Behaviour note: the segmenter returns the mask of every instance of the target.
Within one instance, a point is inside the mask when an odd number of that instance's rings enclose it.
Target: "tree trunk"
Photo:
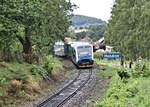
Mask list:
[[[13,61],[12,60],[13,58],[12,57],[11,50],[10,52],[10,47],[5,47],[3,50],[3,60],[7,62]]]
[[[25,31],[25,36],[23,39],[21,36],[17,36],[17,37],[22,45],[23,47],[23,57],[25,61],[26,62],[31,64],[32,62],[32,49],[31,36],[31,31],[28,26],[27,28],[26,26]]]
[[[130,61],[129,64],[129,68],[132,68],[133,61]]]
[[[121,66],[125,67],[124,66],[124,60],[125,59],[121,58],[121,63],[120,61]]]
[[[31,36],[30,38],[31,34],[31,31],[28,26],[27,28],[26,26],[25,31],[25,39],[23,43],[23,54],[24,58],[27,63],[32,63],[32,49]]]

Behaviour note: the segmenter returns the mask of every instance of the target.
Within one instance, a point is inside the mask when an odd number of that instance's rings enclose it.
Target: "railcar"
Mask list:
[[[72,43],[65,44],[64,48],[66,56],[69,56],[75,65],[76,64],[79,68],[88,67],[92,67],[94,62],[93,53],[93,45],[87,42],[70,42]]]
[[[61,41],[57,42],[55,42],[54,47],[54,53],[56,56],[60,56],[61,57],[65,56],[64,47],[64,43]]]
[[[93,45],[87,42],[69,42],[65,43],[61,41],[62,42],[56,42],[54,46],[54,53],[56,56],[65,57],[63,56],[70,58],[75,65],[77,65],[77,67],[82,68],[88,67],[92,67],[94,63],[93,52]]]

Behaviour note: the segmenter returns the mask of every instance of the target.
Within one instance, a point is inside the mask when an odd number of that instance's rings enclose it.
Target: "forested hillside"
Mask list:
[[[149,10],[150,5],[150,1],[148,0],[116,0],[114,5],[113,7],[111,21],[110,19],[107,29],[107,33],[106,31],[105,36],[107,43],[113,45],[116,51],[119,51],[125,54],[128,58],[135,59],[139,57],[146,58],[150,59],[150,29],[149,31],[150,25],[150,8]]]
[[[106,25],[91,25],[87,27],[85,27],[85,29],[87,29],[86,33],[85,31],[74,34],[69,33],[71,34],[69,35],[75,38],[75,39],[80,40],[85,38],[89,38],[94,42],[98,41],[98,40],[104,36],[104,33],[106,29]],[[84,27],[81,27],[83,30],[84,28]]]
[[[92,40],[94,42],[98,40],[104,36],[104,31],[105,33],[107,23],[104,21],[103,20],[92,17],[90,17],[82,15],[74,15],[73,17],[72,15],[71,21],[72,25],[71,23],[72,26],[71,26],[73,29],[68,35],[73,38],[79,40],[86,38],[88,38]],[[73,33],[73,32],[75,31],[79,31],[81,32]]]
[[[100,19],[99,19],[92,17],[85,16],[81,15],[74,15],[71,19],[73,27],[74,26],[81,26],[94,25],[101,25],[106,24],[106,22]]]

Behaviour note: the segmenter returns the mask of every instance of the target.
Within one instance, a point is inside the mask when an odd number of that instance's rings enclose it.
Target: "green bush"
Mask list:
[[[26,72],[23,71],[19,69],[11,69],[13,68],[5,70],[3,71],[5,72],[0,72],[0,84],[3,84],[4,85],[8,83],[9,81],[14,80],[20,80],[24,82],[26,81],[28,77]]]
[[[96,103],[97,107],[150,107],[150,88],[149,83],[150,85],[150,79],[149,74],[150,70],[149,62],[145,61],[143,62],[137,63],[133,69],[121,69],[118,71],[123,71],[128,73],[130,76],[131,77],[127,79],[126,78],[127,82],[125,82],[120,79],[118,75],[113,75],[109,88],[106,93],[102,101],[99,101]]]
[[[50,75],[55,75],[56,74],[57,75],[59,73],[61,73],[59,72],[63,70],[62,62],[59,61],[58,58],[54,57],[50,55],[48,57],[47,55],[45,59],[44,70],[45,68]]]
[[[7,81],[5,77],[0,77],[0,87],[2,85],[6,85],[7,83]]]
[[[41,74],[47,72],[43,67],[43,65],[38,65],[40,66],[34,65],[32,65],[30,69],[31,74],[36,76],[41,75],[43,75]]]
[[[56,69],[57,68],[61,68],[61,65],[63,64],[59,63],[59,61],[55,58],[54,58],[50,55],[48,56],[46,56],[45,59],[45,63],[42,65],[36,66],[38,65],[33,65],[31,66],[31,70],[30,70],[33,76],[34,75],[38,75],[49,74],[47,75],[52,76],[52,73],[53,75]]]
[[[35,75],[39,75],[39,70],[37,66],[36,65],[32,65],[30,70],[31,74],[37,76]]]
[[[30,70],[31,74],[37,76],[41,76],[46,79],[48,79],[53,75],[57,74],[59,70],[59,74],[62,69],[63,69],[62,64],[58,59],[53,57],[50,55],[48,57],[47,55],[44,59],[45,63],[44,61],[43,65],[37,65],[39,66],[35,65],[31,65]]]
[[[48,73],[48,74],[52,75],[52,73],[54,66],[54,58],[53,57],[49,55],[50,56],[46,56],[45,60],[44,69],[46,69]]]
[[[111,86],[108,90],[106,95],[102,102],[97,102],[97,107],[127,107],[128,103],[129,100],[130,102],[130,99],[136,97],[137,93],[138,95],[139,90],[136,86],[140,84],[137,82],[138,81],[132,80],[131,79],[132,83],[126,83],[126,84],[121,81],[118,81],[118,78],[116,77],[111,84]]]
[[[30,71],[32,75],[39,76],[40,75],[41,76],[48,75],[48,71],[45,69],[44,65],[36,66],[38,65],[32,65]]]
[[[104,66],[102,70],[101,68],[103,67],[100,68],[100,72],[97,74],[102,78],[109,78],[115,75],[117,70],[118,69],[114,69],[113,67],[108,66]]]
[[[150,76],[150,66],[149,62],[145,61],[140,61],[142,62],[139,62],[136,64],[134,69],[132,73],[133,77],[140,77],[141,76],[146,77]]]
[[[102,54],[103,56],[104,52],[100,52],[98,51],[94,53],[94,58],[98,59],[102,59]]]

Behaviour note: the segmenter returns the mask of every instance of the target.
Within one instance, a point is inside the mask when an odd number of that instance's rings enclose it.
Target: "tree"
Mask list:
[[[150,18],[149,4],[150,2],[147,0],[143,1],[135,0],[116,0],[114,5],[113,7],[111,19],[109,22],[105,35],[106,41],[107,43],[113,45],[116,51],[119,51],[125,54],[128,58],[136,60],[140,56],[144,58],[150,58],[148,47],[150,47],[149,42],[150,44],[148,25],[149,27]]]
[[[16,39],[19,40],[19,41],[23,48],[23,52],[26,57],[25,58],[26,62],[31,63],[32,51],[32,47],[33,45],[44,46],[48,46],[57,39],[59,38],[59,39],[63,38],[64,33],[66,32],[69,26],[69,19],[70,11],[72,10],[72,6],[70,2],[71,1],[61,0],[27,0],[2,0],[4,1],[0,1],[0,6],[1,12],[0,10],[0,15],[1,21],[0,19],[1,28],[6,30],[5,35],[1,29],[0,33],[1,31],[1,35],[0,37],[2,41],[7,35],[7,39],[10,43],[12,46],[12,41]],[[6,24],[3,23],[7,23],[7,26]],[[0,44],[3,45],[1,42]]]
[[[104,33],[106,29],[106,25],[105,24],[103,25],[93,25],[89,26],[89,32],[88,30],[89,36],[93,41],[97,41],[98,40],[104,36]]]

